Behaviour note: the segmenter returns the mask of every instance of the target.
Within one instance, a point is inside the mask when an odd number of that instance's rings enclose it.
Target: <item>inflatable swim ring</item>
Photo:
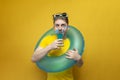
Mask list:
[[[76,62],[77,61],[65,58],[66,56],[66,54],[62,54],[62,55],[55,57],[54,57],[47,55],[45,57],[38,61],[36,63],[39,68],[47,72],[57,72],[65,70],[68,68],[72,67]],[[84,39],[80,31],[75,28],[76,27],[70,26],[69,25],[69,30],[67,31],[66,36],[70,41],[70,45],[68,49],[65,53],[69,50],[73,50],[75,48],[77,49],[80,55],[82,55],[82,54],[84,50]],[[50,35],[55,35],[55,32],[53,28],[52,28],[46,32],[39,40],[36,45],[35,49],[39,46],[43,38]]]

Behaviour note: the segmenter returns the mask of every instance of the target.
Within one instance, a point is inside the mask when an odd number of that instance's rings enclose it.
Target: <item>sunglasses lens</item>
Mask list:
[[[66,15],[64,14],[61,16],[66,17]]]
[[[59,17],[61,15],[55,15],[55,17]]]

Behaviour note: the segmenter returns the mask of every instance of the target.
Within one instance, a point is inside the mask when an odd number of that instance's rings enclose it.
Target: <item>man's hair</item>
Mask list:
[[[53,15],[53,23],[55,23],[55,21],[59,19],[63,20],[68,24],[69,24],[68,17],[67,13],[63,12],[65,13],[58,13]]]

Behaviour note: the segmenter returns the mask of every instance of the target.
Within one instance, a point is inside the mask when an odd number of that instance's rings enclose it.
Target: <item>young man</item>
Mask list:
[[[57,39],[53,41],[52,42],[48,41],[48,39],[53,37],[54,36],[49,36],[49,38],[45,38],[44,41],[44,42],[48,44],[44,45],[40,45],[35,51],[32,57],[32,61],[35,62],[41,59],[45,56],[52,51],[56,51],[57,52],[58,50],[58,54],[54,54],[55,56],[60,55],[60,52],[59,51],[63,49],[65,45],[63,44],[67,43],[68,39],[66,37],[66,33],[69,29],[69,27],[68,23],[69,25],[68,16],[66,13],[61,13],[53,15],[53,19],[54,27],[53,27],[55,31],[56,35],[57,33],[61,33],[63,34],[63,38],[61,39]],[[64,71],[55,73],[48,73],[47,80],[74,80],[73,77],[72,72],[72,68],[68,69]],[[77,49],[72,49],[74,50],[68,50],[66,54],[66,58],[75,60],[76,62],[77,60],[77,65],[80,66],[84,63],[83,62],[80,55],[79,54]]]

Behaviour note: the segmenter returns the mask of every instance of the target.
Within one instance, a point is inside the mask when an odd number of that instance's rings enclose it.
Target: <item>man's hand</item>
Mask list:
[[[64,46],[63,41],[63,39],[58,39],[56,40],[51,44],[48,46],[52,49],[50,50],[59,49],[60,49],[60,47]]]
[[[82,58],[81,57],[78,52],[78,50],[74,49],[75,50],[70,50],[65,54],[67,55],[66,58],[71,59],[78,61]]]

